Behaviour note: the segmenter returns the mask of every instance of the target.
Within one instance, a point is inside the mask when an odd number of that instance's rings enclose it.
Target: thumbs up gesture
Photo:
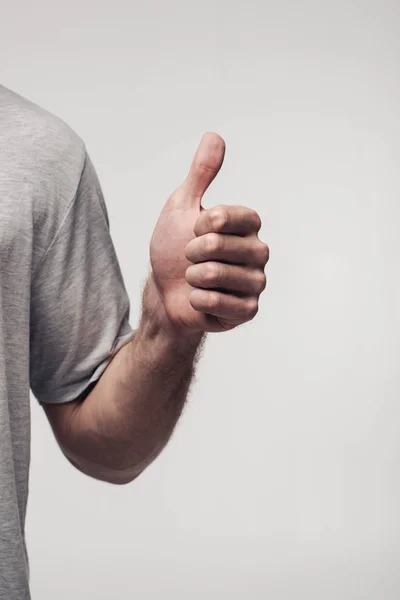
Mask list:
[[[180,187],[173,192],[165,204],[157,221],[150,243],[150,256],[152,271],[148,284],[148,292],[154,300],[153,305],[169,328],[183,335],[226,331],[252,319],[257,314],[259,297],[266,285],[265,267],[269,256],[268,246],[257,237],[262,221],[255,210],[238,205],[219,205],[206,210],[201,205],[202,197],[222,166],[225,150],[224,140],[216,133],[206,133],[203,137],[193,159],[187,178]]]

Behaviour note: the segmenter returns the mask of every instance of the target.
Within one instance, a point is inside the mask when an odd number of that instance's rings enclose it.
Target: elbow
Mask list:
[[[84,457],[62,446],[60,447],[68,461],[77,469],[84,474],[92,478],[115,485],[127,485],[137,479],[158,456],[166,444],[166,440],[159,443],[145,453],[141,451],[141,455],[136,454],[135,458],[127,452],[117,459],[115,457],[111,462],[109,453],[104,454],[108,460],[99,460],[98,455],[93,461],[93,452],[91,457]]]
[[[146,468],[131,470],[133,469],[117,469],[106,467],[102,465],[95,464],[79,459],[74,458],[64,453],[69,463],[82,473],[91,478],[115,485],[126,485],[133,482]]]
[[[126,485],[133,482],[139,475],[139,474],[132,475],[130,474],[126,474],[122,472],[116,472],[104,477],[102,480],[113,485]]]
[[[139,467],[122,469],[111,469],[106,472],[108,473],[103,473],[103,480],[111,484],[116,485],[126,485],[134,481],[144,472],[148,465],[148,464]]]
[[[114,485],[126,485],[133,482],[139,476],[142,471],[133,473],[128,471],[108,469],[98,465],[91,465],[90,467],[77,463],[73,465],[81,472],[94,479]]]

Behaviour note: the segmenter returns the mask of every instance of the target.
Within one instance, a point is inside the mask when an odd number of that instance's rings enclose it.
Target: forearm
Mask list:
[[[130,481],[143,471],[161,451],[169,439],[183,408],[194,372],[202,339],[202,334],[189,336],[176,335],[165,329],[154,304],[144,293],[143,310],[140,324],[132,340],[118,352],[94,388],[82,403],[77,406],[69,420],[68,445],[63,448],[69,459],[82,471],[93,477],[115,483],[124,483]]]

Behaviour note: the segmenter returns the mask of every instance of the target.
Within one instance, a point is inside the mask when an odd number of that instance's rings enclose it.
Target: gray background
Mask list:
[[[399,548],[400,466],[399,350],[400,340],[399,281],[399,112],[399,2],[223,1],[132,2],[16,0],[2,8],[0,44],[1,82],[62,117],[84,138],[102,182],[111,221],[111,230],[132,304],[132,326],[137,324],[141,286],[148,269],[148,242],[165,198],[182,182],[203,132],[219,132],[228,144],[224,168],[203,201],[206,208],[218,203],[246,204],[259,211],[264,223],[260,236],[271,246],[269,283],[255,321],[229,333],[210,335],[185,414],[167,450],[134,484],[117,488],[82,476],[62,457],[42,411],[33,400],[33,452],[27,529],[34,599],[179,599],[397,599],[400,594]]]

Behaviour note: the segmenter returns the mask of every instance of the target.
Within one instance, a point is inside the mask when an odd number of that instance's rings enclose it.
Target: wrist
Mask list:
[[[142,312],[139,327],[140,332],[147,338],[152,338],[156,337],[177,348],[186,348],[197,347],[205,336],[206,332],[198,330],[191,330],[183,325],[179,325],[171,321],[168,316],[154,280],[151,273],[146,282],[143,294],[142,307]]]

